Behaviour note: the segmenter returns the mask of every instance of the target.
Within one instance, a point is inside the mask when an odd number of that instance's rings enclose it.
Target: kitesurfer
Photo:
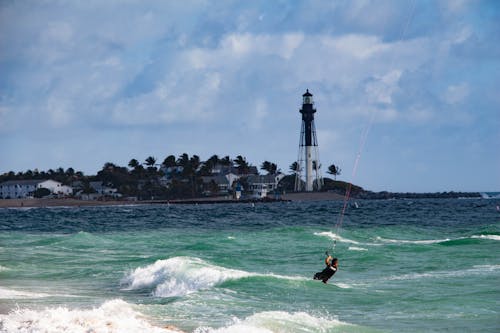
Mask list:
[[[322,280],[322,282],[326,284],[329,279],[335,274],[338,268],[338,259],[333,257],[327,253],[326,252],[327,257],[325,261],[326,266],[324,270],[315,274],[314,277],[315,280]]]

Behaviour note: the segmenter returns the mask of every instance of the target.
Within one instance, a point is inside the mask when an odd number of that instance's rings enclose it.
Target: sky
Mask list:
[[[339,180],[350,181],[371,191],[424,192],[461,191],[500,191],[500,1],[428,1],[424,0],[292,1],[189,1],[93,1],[4,1],[0,2],[0,172],[75,168],[89,175],[96,174],[107,161],[125,167],[132,158],[143,161],[151,155],[161,162],[168,155],[197,154],[203,161],[214,155],[235,157],[242,154],[252,165],[259,166],[265,161],[274,162],[284,173],[297,158],[301,123],[300,109],[303,95],[307,88],[314,96],[319,154],[324,176],[329,165],[334,164],[342,169]]]

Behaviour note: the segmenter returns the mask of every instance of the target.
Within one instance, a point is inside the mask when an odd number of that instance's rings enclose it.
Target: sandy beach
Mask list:
[[[32,207],[62,207],[67,206],[71,207],[88,206],[96,206],[119,205],[125,205],[136,204],[139,202],[129,201],[111,201],[83,200],[68,198],[39,199],[33,198],[27,199],[0,199],[0,208],[9,208]]]

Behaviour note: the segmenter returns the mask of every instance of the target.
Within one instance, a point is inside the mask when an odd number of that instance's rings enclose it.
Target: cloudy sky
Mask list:
[[[333,163],[342,168],[341,178],[373,191],[500,191],[500,1],[426,1],[422,0],[380,1],[207,1],[48,1],[0,1],[0,172],[72,167],[89,175],[94,174],[108,161],[125,167],[132,158],[143,161],[150,155],[161,161],[168,155],[197,154],[204,160],[213,155],[245,156],[256,167],[266,160],[276,163],[285,173],[297,157],[301,120],[299,112],[302,94],[308,89],[314,94],[320,158],[324,170]],[[357,169],[353,172],[358,151],[362,154]]]

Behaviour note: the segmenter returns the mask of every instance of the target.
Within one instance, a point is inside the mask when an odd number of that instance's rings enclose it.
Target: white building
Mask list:
[[[33,197],[36,190],[41,188],[45,188],[49,190],[53,195],[60,196],[66,196],[71,195],[73,191],[72,187],[64,185],[62,183],[52,180],[12,180],[0,183],[0,197],[5,199],[10,198],[28,198]]]
[[[253,197],[258,198],[262,198],[266,197],[269,192],[276,190],[279,182],[285,175],[280,173],[281,174],[257,175],[253,175],[248,177],[248,183],[250,188],[253,192]]]
[[[60,196],[67,196],[72,194],[73,192],[73,188],[69,186],[63,185],[62,183],[52,180],[45,180],[47,181],[43,181],[37,185],[37,188],[45,188],[49,190],[54,194]]]
[[[218,188],[218,194],[226,194],[231,190],[234,183],[236,181],[241,177],[233,173],[228,173],[224,175],[219,174],[212,176],[203,176],[202,179],[204,186],[206,189],[210,188],[210,184],[213,182]]]
[[[121,195],[116,188],[114,188],[104,185],[104,183],[100,181],[94,181],[89,183],[90,187],[96,191],[96,193],[102,196],[115,197],[115,198],[120,197],[121,197]]]
[[[35,191],[40,180],[11,180],[0,183],[0,197],[5,199],[9,198],[20,198],[33,197]]]

